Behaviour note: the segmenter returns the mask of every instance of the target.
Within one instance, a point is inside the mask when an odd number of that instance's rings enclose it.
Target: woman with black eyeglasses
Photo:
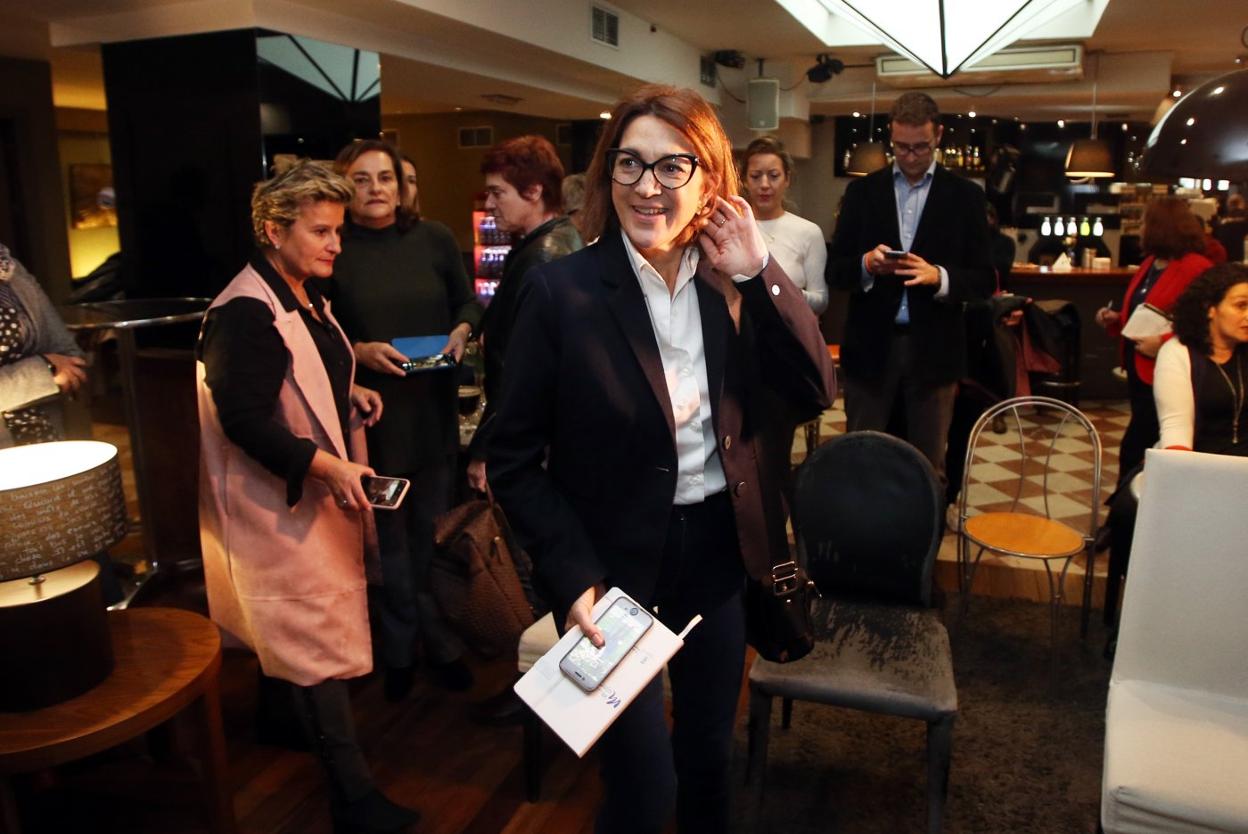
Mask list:
[[[675,805],[680,832],[728,830],[728,759],[744,661],[745,632],[742,590],[747,574],[760,580],[787,546],[779,494],[759,460],[754,440],[769,415],[757,409],[759,389],[768,385],[797,411],[813,417],[831,404],[834,383],[823,339],[803,295],[771,259],[749,206],[740,196],[730,144],[711,107],[694,91],[648,85],[616,105],[588,170],[582,232],[596,244],[528,273],[509,352],[501,407],[489,451],[491,485],[534,564],[561,628],[579,628],[601,647],[602,634],[592,621],[591,606],[610,586],[618,586],[677,631],[697,613],[705,618],[670,664],[675,729],[668,736],[660,677],[642,692],[599,742],[605,793],[596,831],[660,832]]]

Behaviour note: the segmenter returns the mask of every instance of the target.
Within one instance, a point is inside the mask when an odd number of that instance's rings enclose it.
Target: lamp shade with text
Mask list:
[[[111,674],[114,661],[109,625],[100,586],[100,566],[91,558],[121,540],[127,532],[127,516],[117,449],[110,444],[93,441],[63,441],[0,449],[0,668],[4,668],[5,682],[0,688],[0,712],[29,711],[60,703],[88,692]]]
[[[38,575],[77,563],[104,550],[121,540],[127,532],[127,517],[117,449],[109,444],[96,441],[63,441],[0,449],[0,582]]]

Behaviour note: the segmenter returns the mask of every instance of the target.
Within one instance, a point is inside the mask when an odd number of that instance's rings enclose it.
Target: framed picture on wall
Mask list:
[[[117,225],[115,198],[111,165],[98,163],[69,164],[69,178],[72,228],[77,229],[90,229]]]

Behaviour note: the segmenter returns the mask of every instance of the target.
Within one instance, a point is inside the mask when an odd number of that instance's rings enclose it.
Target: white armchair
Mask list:
[[[1101,817],[1105,834],[1138,834],[1142,832],[1248,832],[1248,557],[1248,459],[1186,452],[1149,450],[1108,700]]]

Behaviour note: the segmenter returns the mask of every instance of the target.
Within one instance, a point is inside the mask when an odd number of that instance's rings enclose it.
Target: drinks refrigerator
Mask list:
[[[486,306],[492,298],[502,274],[504,259],[512,247],[512,239],[510,234],[498,228],[494,217],[479,207],[472,214],[474,245],[473,257],[474,273],[474,289],[478,299]]]

